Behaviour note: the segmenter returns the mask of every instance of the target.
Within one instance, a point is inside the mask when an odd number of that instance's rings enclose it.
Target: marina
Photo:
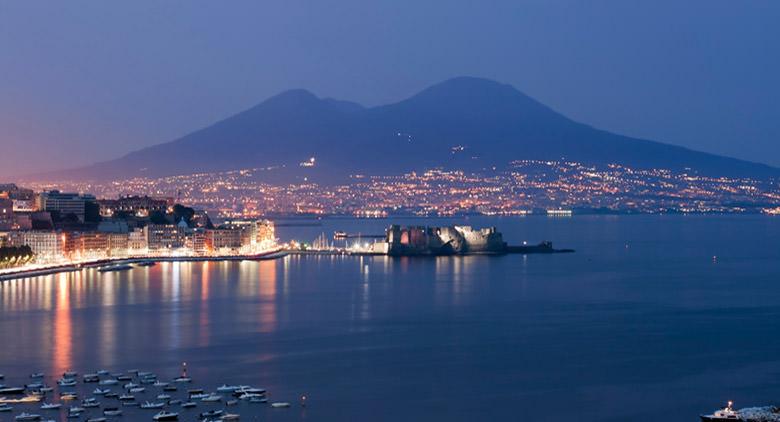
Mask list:
[[[251,404],[251,412],[257,413],[256,403],[267,404],[267,390],[247,385],[222,385],[211,390],[206,388],[172,389],[166,388],[169,384],[159,379],[155,373],[133,370],[110,373],[104,369],[96,373],[84,375],[80,381],[75,372],[67,371],[57,380],[39,373],[33,375],[42,382],[19,387],[0,389],[0,411],[18,421],[37,421],[58,419],[63,416],[69,419],[77,419],[95,422],[106,421],[123,415],[125,420],[173,421],[193,419],[215,421],[240,419],[240,409]],[[117,392],[125,391],[135,393],[113,394],[113,390],[97,388],[90,392],[90,384],[108,381],[118,381],[110,384],[117,385],[120,378],[131,381],[116,389]],[[188,376],[186,364],[182,364],[181,373],[170,381],[181,383],[184,379],[188,385],[194,381]],[[291,407],[290,402],[272,402],[267,407],[278,409]],[[45,391],[46,381],[58,385],[59,391],[52,388]],[[140,384],[149,384],[153,382],[151,390],[136,387]],[[219,407],[228,405],[234,407],[233,411],[227,412]],[[4,395],[20,395],[14,399]],[[305,407],[305,398],[301,398],[301,405]],[[11,376],[12,380],[20,377]],[[170,393],[161,394],[163,390]]]

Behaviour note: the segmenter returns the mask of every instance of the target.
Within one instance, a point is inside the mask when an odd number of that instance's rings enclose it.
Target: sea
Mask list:
[[[68,369],[82,374],[104,369],[114,373],[137,369],[156,373],[163,381],[180,375],[184,362],[193,381],[172,394],[184,397],[186,389],[246,384],[267,389],[270,402],[290,402],[290,409],[243,402],[229,408],[201,403],[193,410],[180,410],[180,420],[196,420],[200,411],[224,408],[248,421],[693,421],[732,400],[737,408],[780,403],[780,218],[765,216],[706,216],[684,215],[579,216],[567,217],[466,217],[447,219],[294,219],[277,221],[277,236],[283,241],[329,238],[336,229],[361,236],[348,242],[368,242],[391,224],[496,226],[511,245],[551,240],[557,248],[575,248],[575,253],[461,257],[289,256],[269,261],[166,263],[119,272],[100,273],[93,269],[0,282],[0,384],[11,386],[30,383],[29,373],[44,372],[44,382],[56,388],[50,400],[57,401],[56,380]],[[24,409],[65,422],[65,411],[43,411],[35,406],[15,405],[14,413],[0,414],[2,422]],[[151,420],[155,411],[127,407],[124,420]],[[149,385],[137,400],[153,399],[159,391]],[[82,397],[90,396],[95,384],[77,386]]]

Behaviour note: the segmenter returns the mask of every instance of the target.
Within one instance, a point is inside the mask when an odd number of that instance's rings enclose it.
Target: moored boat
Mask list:
[[[738,411],[733,410],[733,402],[728,400],[727,406],[721,409],[715,411],[709,415],[700,415],[701,422],[740,422],[744,421],[740,416]]]
[[[174,412],[169,412],[164,410],[160,412],[153,416],[153,420],[156,421],[171,421],[178,420],[178,413]]]

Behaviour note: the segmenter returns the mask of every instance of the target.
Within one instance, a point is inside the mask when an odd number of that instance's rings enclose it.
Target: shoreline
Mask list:
[[[16,279],[49,275],[67,272],[75,272],[84,269],[98,268],[108,266],[136,264],[146,262],[193,262],[216,261],[242,261],[247,260],[252,261],[271,260],[281,258],[288,254],[283,248],[278,248],[273,250],[252,255],[195,256],[180,256],[176,257],[156,256],[149,256],[125,258],[108,258],[82,263],[54,265],[49,267],[30,269],[24,269],[0,274],[0,282],[8,281]]]

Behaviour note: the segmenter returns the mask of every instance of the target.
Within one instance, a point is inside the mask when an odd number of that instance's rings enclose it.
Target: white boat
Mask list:
[[[202,419],[217,417],[221,416],[224,412],[223,410],[211,410],[200,413],[199,417]]]
[[[239,399],[244,400],[250,400],[254,398],[264,398],[265,396],[261,394],[249,393],[243,393],[239,398]]]
[[[275,403],[271,403],[271,407],[276,408],[287,408],[291,407],[290,403],[286,402],[273,402]]]
[[[218,402],[222,400],[222,396],[215,394],[211,394],[201,399],[202,402]]]
[[[239,386],[230,386],[223,384],[223,385],[217,388],[217,392],[226,392],[231,393],[239,389],[241,387]]]
[[[0,404],[0,412],[8,412],[13,410],[13,407],[7,404],[7,403],[4,403]]]
[[[114,379],[107,379],[99,381],[99,385],[116,385],[120,382],[118,380]]]
[[[124,384],[123,388],[128,390],[134,388],[139,387],[139,384],[136,384],[132,382],[130,382],[125,384]]]
[[[107,418],[103,417],[96,417],[94,418],[88,418],[86,422],[106,422],[107,420]]]
[[[146,401],[140,405],[140,408],[145,409],[161,409],[165,406],[165,402],[157,402],[157,403]]]
[[[181,376],[176,378],[175,379],[174,377],[173,382],[178,383],[190,383],[192,380],[192,378],[187,376]]]
[[[195,394],[190,394],[189,397],[191,399],[202,399],[210,396],[212,394],[208,393],[193,393]]]
[[[102,413],[106,416],[121,416],[123,412],[121,409],[115,407],[111,407],[109,408],[105,408]]]
[[[153,385],[156,387],[165,387],[169,385],[169,383],[160,381],[156,381]]]
[[[42,397],[35,395],[29,395],[19,398],[14,398],[0,397],[0,403],[28,403],[37,402],[41,401]]]
[[[119,396],[118,400],[123,401],[131,401],[135,400],[135,397],[133,395],[129,394],[123,394]]]
[[[100,407],[100,403],[96,401],[84,401],[81,405],[85,408],[93,408]]]
[[[233,399],[231,400],[227,400],[226,403],[227,406],[233,406],[238,404],[238,400]]]
[[[197,405],[195,402],[189,401],[181,404],[181,407],[184,408],[193,408],[197,406]]]
[[[67,371],[63,373],[63,378],[74,378],[78,375],[77,372],[73,371]]]
[[[39,389],[44,387],[44,385],[42,383],[38,382],[34,383],[28,384],[27,383],[26,388],[30,390],[34,390]]]
[[[170,399],[172,400],[168,400],[167,404],[172,406],[173,405],[179,405],[183,402],[182,401],[181,399]]]
[[[30,378],[36,379],[37,378],[43,378],[44,376],[44,374],[40,372],[36,373],[34,373],[30,375]]]
[[[69,413],[74,414],[79,414],[84,412],[86,410],[83,408],[78,406],[74,406],[69,408]]]
[[[76,400],[77,398],[77,394],[72,392],[65,392],[60,394],[60,400],[65,401],[72,400]]]
[[[100,380],[99,375],[95,373],[96,374],[84,374],[82,378],[83,382],[87,383],[94,382],[99,382]]]
[[[135,388],[128,389],[130,393],[141,393],[145,391],[145,388],[143,387],[135,387]]]
[[[231,420],[237,420],[241,417],[239,416],[241,415],[228,413],[221,416],[220,420],[224,421]]]
[[[161,400],[168,400],[172,397],[170,395],[166,394],[158,394],[156,398],[156,399]]]
[[[169,412],[164,410],[160,412],[153,416],[153,420],[156,421],[169,421],[178,420],[178,413],[174,412]]]
[[[249,399],[249,403],[256,403],[254,404],[263,403],[267,403],[268,401],[268,399],[264,397],[253,397]]]
[[[727,406],[723,408],[716,411],[709,415],[700,415],[701,422],[742,422],[744,419],[740,416],[739,412],[734,410],[732,401],[728,401]]]
[[[63,404],[59,403],[45,403],[41,405],[41,409],[44,410],[56,410],[61,408]]]
[[[58,386],[67,387],[74,386],[78,383],[75,379],[67,378],[62,378],[57,381]]]
[[[109,371],[105,370],[99,370],[98,369],[97,374],[101,376],[105,376],[109,375]]]
[[[110,389],[106,389],[96,388],[97,389],[93,390],[93,394],[98,395],[104,395],[110,392],[111,391]]]
[[[44,392],[49,392],[53,391],[53,387],[45,386],[44,386],[40,388],[39,391]]]
[[[40,415],[24,412],[14,418],[17,421],[38,421],[42,418],[41,417]]]

